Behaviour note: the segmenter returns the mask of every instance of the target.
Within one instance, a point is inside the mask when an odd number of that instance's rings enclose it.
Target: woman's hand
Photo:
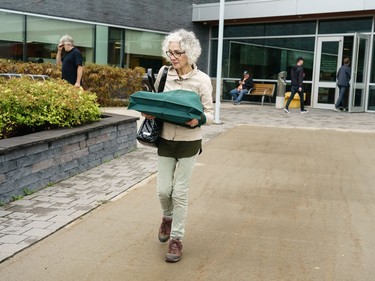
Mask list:
[[[141,115],[147,119],[155,119],[155,116],[149,115],[145,113],[141,113]]]
[[[196,119],[191,119],[191,120],[185,123],[186,124],[190,126],[191,127],[196,127],[199,123],[200,122]]]

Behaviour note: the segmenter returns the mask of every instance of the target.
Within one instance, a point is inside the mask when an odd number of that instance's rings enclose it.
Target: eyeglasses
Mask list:
[[[185,51],[181,52],[177,51],[171,52],[173,51],[166,51],[167,56],[170,58],[173,56],[174,57],[177,59],[180,58],[181,55],[185,53]]]

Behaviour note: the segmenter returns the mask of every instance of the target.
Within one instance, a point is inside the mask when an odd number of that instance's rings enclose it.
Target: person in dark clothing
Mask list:
[[[305,74],[302,66],[304,62],[303,57],[298,57],[296,60],[296,65],[292,67],[291,72],[291,94],[288,100],[284,109],[285,114],[286,113],[290,113],[289,112],[288,108],[296,93],[298,93],[300,97],[300,105],[301,113],[307,113],[308,111],[304,109],[304,100],[303,85],[303,81]]]
[[[351,78],[351,70],[349,66],[350,62],[350,58],[344,58],[343,63],[343,64],[339,69],[337,75],[337,85],[339,89],[339,96],[335,104],[334,111],[339,112],[339,108],[344,106],[345,95],[350,86],[349,82]]]
[[[62,64],[62,78],[70,83],[76,87],[81,87],[81,83],[83,72],[83,60],[80,51],[75,47],[73,38],[68,35],[64,35],[60,40],[56,57],[56,64]],[[63,48],[67,53],[62,57],[62,52]]]
[[[244,71],[242,79],[239,81],[239,85],[234,89],[230,91],[230,95],[234,98],[234,105],[236,105],[240,104],[244,94],[246,94],[253,86],[254,85],[253,80],[248,71]]]

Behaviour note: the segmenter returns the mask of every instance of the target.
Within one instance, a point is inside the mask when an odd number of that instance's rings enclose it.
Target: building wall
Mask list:
[[[202,54],[200,59],[198,65],[203,71],[207,71],[208,67],[208,35],[209,28],[201,23],[196,24],[191,21],[192,17],[192,0],[179,0],[178,2],[171,0],[156,1],[142,0],[124,0],[120,1],[116,0],[72,0],[60,1],[38,0],[2,0],[0,3],[0,9],[5,9],[11,11],[16,11],[22,13],[29,13],[33,15],[38,15],[61,18],[68,20],[75,20],[121,27],[133,29],[141,29],[160,32],[169,32],[175,29],[182,28],[194,31],[201,42],[202,48]]]
[[[355,1],[349,0],[317,0],[313,1],[291,0],[270,0],[262,1],[246,0],[244,1],[225,1],[225,10],[224,17],[226,20],[231,19],[247,19],[267,17],[296,16],[330,13],[357,12],[375,10],[375,1],[371,0],[359,0]],[[202,1],[195,1],[197,5],[193,5],[193,21],[211,21],[218,20],[219,16],[219,0],[215,1]]]
[[[168,31],[183,26],[187,28],[192,27],[191,18],[192,0],[179,0],[177,6],[176,1],[167,0],[159,1],[140,0],[136,1],[132,0],[105,0],[101,1],[95,0],[70,0],[60,1],[38,0],[2,0],[0,4],[0,8],[13,10],[23,12],[59,17],[64,17],[71,19],[89,21],[130,27],[164,31]]]

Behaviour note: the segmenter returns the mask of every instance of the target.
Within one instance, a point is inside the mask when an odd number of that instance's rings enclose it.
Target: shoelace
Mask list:
[[[161,228],[162,228],[162,232],[166,234],[168,234],[166,233],[170,231],[169,230],[171,226],[170,227],[171,223],[171,222],[165,219],[163,219],[163,222]]]
[[[179,251],[181,251],[182,247],[181,243],[178,242],[174,240],[169,244],[169,253],[171,253],[175,254]]]

